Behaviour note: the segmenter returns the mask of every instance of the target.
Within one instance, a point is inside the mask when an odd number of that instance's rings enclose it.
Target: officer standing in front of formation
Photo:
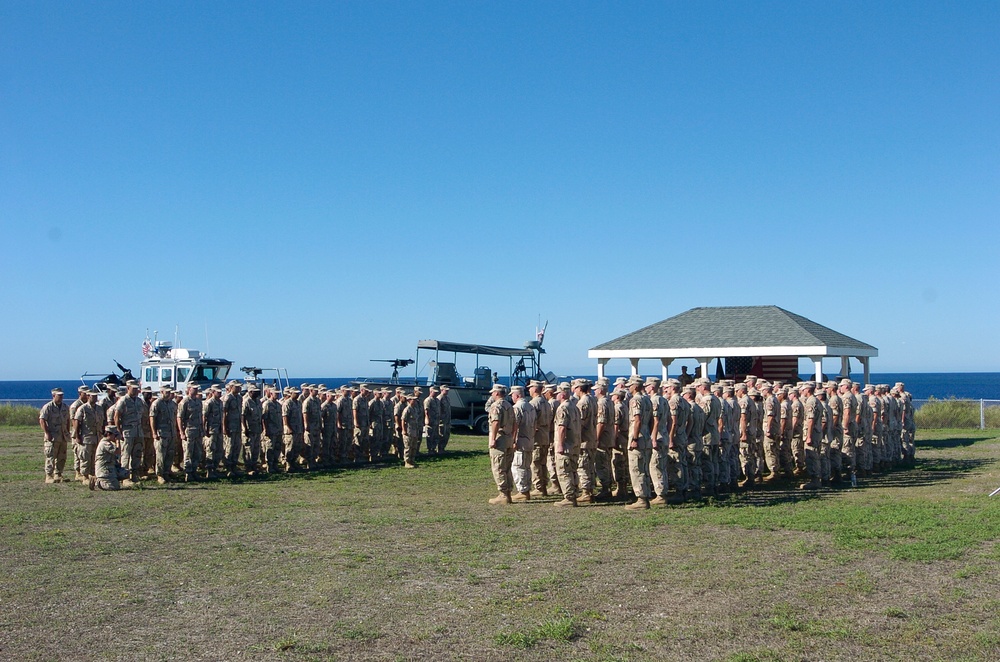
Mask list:
[[[514,403],[512,409],[514,420],[512,435],[513,443],[512,474],[514,486],[516,493],[511,496],[513,501],[529,501],[532,484],[532,460],[534,444],[534,439],[537,429],[536,421],[537,417],[536,411],[525,397],[524,388],[519,385],[511,387],[511,398]]]
[[[512,408],[505,398],[505,387],[499,384],[494,384],[491,390],[491,405],[489,411],[489,432],[488,443],[492,472],[499,494],[488,502],[492,504],[507,504],[512,503],[511,493],[513,485],[513,478],[511,470],[514,451],[512,437],[514,422],[514,416]]]
[[[51,390],[52,400],[41,408],[39,414],[39,422],[44,438],[43,449],[45,460],[45,484],[64,482],[62,475],[66,460],[67,449],[70,432],[69,425],[69,408],[63,401],[64,395],[61,388],[55,388]]]
[[[182,400],[177,411],[177,427],[183,449],[183,468],[186,483],[196,480],[196,472],[203,463],[204,445],[204,425],[203,406],[199,389],[196,385],[189,385],[185,396]],[[159,483],[167,478],[170,470],[166,452],[157,450],[155,468]],[[151,422],[155,421],[157,417],[151,415]]]
[[[175,425],[178,414],[177,407],[172,394],[172,389],[168,386],[163,386],[159,398],[152,403],[149,415],[151,428],[154,433],[154,446],[157,454],[156,471],[158,484],[165,484],[170,474],[172,462],[175,453],[179,455],[181,451],[175,447],[176,443]],[[125,448],[121,453],[125,454]]]

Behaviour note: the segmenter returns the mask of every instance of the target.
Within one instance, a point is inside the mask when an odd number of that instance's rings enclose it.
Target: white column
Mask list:
[[[597,375],[598,379],[603,379],[605,376],[605,370],[608,359],[598,359],[597,370]]]
[[[672,363],[673,359],[661,358],[661,381],[666,382],[668,378],[668,369],[670,364]]]
[[[821,384],[823,379],[822,362],[822,356],[813,356],[808,358],[815,363],[815,380],[817,384]]]
[[[712,358],[696,358],[700,365],[701,371],[701,377],[706,378],[708,377],[707,373],[708,365]]]
[[[639,358],[631,358],[629,359],[631,366],[631,373],[634,377],[639,374],[638,368]]]
[[[848,376],[850,371],[850,356],[841,356],[841,370],[840,374],[844,377]]]
[[[864,375],[864,384],[868,384],[871,380],[870,375],[870,357],[859,357],[859,359],[862,363]]]

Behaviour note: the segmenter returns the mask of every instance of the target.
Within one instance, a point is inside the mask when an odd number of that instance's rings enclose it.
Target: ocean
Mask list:
[[[931,397],[940,399],[948,398],[1000,400],[1000,373],[872,373],[872,382],[893,384],[901,380],[915,399],[922,400]],[[0,402],[20,402],[39,406],[50,399],[50,389],[61,386],[70,402],[74,397],[81,380],[36,380],[32,381],[0,381]],[[336,387],[359,378],[355,377],[307,377],[290,379],[293,386],[304,382],[325,384],[329,387]],[[586,377],[596,380],[596,375],[575,375],[559,378]],[[370,378],[374,380],[385,381],[385,376]],[[608,375],[612,379],[619,375]]]

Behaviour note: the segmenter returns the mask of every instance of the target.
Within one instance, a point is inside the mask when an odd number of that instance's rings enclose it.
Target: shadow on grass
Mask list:
[[[916,445],[917,449],[923,448],[932,449],[943,449],[972,446],[976,443],[984,440],[983,437],[976,438],[958,437],[953,438],[919,441]]]

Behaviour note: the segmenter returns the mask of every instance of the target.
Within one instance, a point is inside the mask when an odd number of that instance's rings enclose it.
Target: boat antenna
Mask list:
[[[209,340],[208,327],[207,320],[205,320],[205,352],[207,356],[212,356],[209,348]]]
[[[179,324],[175,324],[175,329],[174,346],[175,348],[179,347],[178,334],[179,336]]]

